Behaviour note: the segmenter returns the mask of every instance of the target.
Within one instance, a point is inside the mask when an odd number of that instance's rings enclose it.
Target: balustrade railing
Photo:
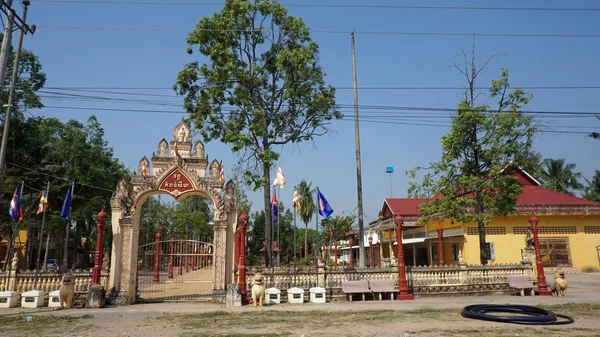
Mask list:
[[[54,272],[20,271],[15,272],[15,271],[0,272],[0,291],[4,291],[9,290],[21,293],[33,290],[39,290],[48,293],[60,289],[63,274]],[[80,294],[87,293],[91,284],[92,278],[92,269],[86,270],[72,270],[68,272],[74,276],[74,289],[76,294]],[[108,282],[108,270],[102,270],[101,275],[101,283],[107,290]]]

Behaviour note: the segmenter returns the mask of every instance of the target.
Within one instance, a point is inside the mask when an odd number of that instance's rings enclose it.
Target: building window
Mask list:
[[[458,244],[453,244],[452,247],[452,259],[454,260],[458,260],[459,246]]]

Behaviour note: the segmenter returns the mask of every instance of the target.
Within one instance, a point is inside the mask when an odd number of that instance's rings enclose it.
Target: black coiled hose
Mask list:
[[[519,324],[530,325],[555,325],[570,324],[574,322],[574,319],[565,315],[556,314],[552,312],[535,306],[519,305],[476,304],[463,307],[462,316],[466,318],[485,320],[499,322]],[[509,313],[512,315],[498,315],[488,314],[494,312]],[[564,320],[557,320],[561,318]]]

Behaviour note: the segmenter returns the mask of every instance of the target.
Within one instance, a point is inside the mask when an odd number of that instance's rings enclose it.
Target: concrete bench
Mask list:
[[[371,293],[369,286],[368,281],[342,281],[342,291],[346,294],[350,301],[352,301],[352,294],[361,294],[364,302],[366,293]]]
[[[533,284],[529,281],[528,277],[524,275],[510,275],[506,277],[510,287],[520,291],[521,296],[524,296],[524,291],[526,290],[530,291],[531,295],[533,296],[535,295],[534,288]]]
[[[393,300],[394,293],[398,293],[398,289],[395,289],[395,285],[393,280],[373,280],[369,281],[371,291],[379,295],[379,300],[382,300],[382,293],[390,293],[390,299]]]

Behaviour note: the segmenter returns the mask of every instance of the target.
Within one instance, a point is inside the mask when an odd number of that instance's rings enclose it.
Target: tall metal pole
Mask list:
[[[36,270],[39,271],[40,269],[41,255],[43,236],[44,227],[46,214],[46,208],[44,205],[42,223],[38,234],[39,246],[37,254],[36,266]],[[48,181],[45,194],[46,202],[48,199],[50,185],[50,182]]]
[[[11,114],[14,101],[15,88],[19,73],[19,64],[24,35],[27,31],[21,28],[19,36],[18,44],[16,49],[12,76],[6,113],[0,150],[0,178],[4,174],[6,150],[9,134]],[[2,47],[2,51],[0,55],[0,96],[4,85],[8,55],[10,48],[10,44],[12,36],[12,28],[14,21],[14,12],[10,7],[12,3],[12,0],[7,1],[8,9],[8,21],[6,25]],[[23,22],[25,22],[30,1],[23,1]],[[4,45],[8,42],[8,46]]]
[[[14,18],[15,14],[11,7],[14,0],[7,0],[4,5],[6,6],[7,12],[7,20],[3,37],[2,47],[0,53],[0,95],[4,85],[6,76],[7,64],[9,56],[10,48],[12,40],[12,35],[14,22]]]
[[[278,207],[277,226],[277,249],[278,247],[277,256],[277,267],[281,266],[280,265],[280,254],[281,250],[280,233],[280,218],[279,207]],[[277,198],[278,201],[276,202],[279,202],[279,199],[280,195],[278,195]]]
[[[362,183],[361,166],[360,143],[359,128],[358,105],[358,97],[357,82],[356,67],[355,50],[354,33],[352,31],[351,36],[353,78],[354,104],[355,126],[356,161],[357,179],[358,214],[359,238],[359,267],[364,269],[364,255],[365,257],[364,244],[363,206],[362,197]]]

